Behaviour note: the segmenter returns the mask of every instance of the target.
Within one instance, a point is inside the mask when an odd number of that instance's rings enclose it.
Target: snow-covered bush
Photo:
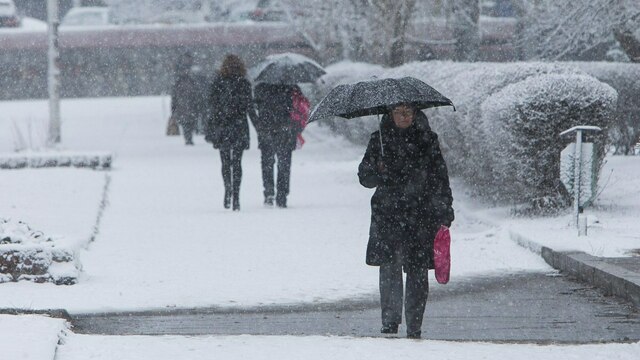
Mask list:
[[[5,282],[25,280],[36,282],[52,282],[58,284],[72,284],[76,282],[79,271],[79,265],[75,262],[73,252],[57,246],[55,239],[46,236],[40,231],[33,230],[25,222],[0,218],[0,283]]]
[[[505,169],[505,162],[515,167],[508,170],[517,174],[529,174],[530,159],[535,155],[539,163],[558,164],[559,152],[550,151],[537,154],[535,149],[550,147],[559,143],[558,133],[579,123],[583,125],[599,125],[606,130],[613,120],[611,114],[616,101],[614,90],[594,79],[587,81],[588,74],[564,63],[460,63],[435,61],[411,63],[396,68],[379,70],[375,75],[381,78],[411,76],[423,80],[451,99],[456,106],[456,113],[448,107],[424,110],[430,119],[430,125],[439,135],[441,146],[451,173],[462,178],[478,194],[490,196],[494,199],[518,199],[524,202],[538,200],[557,195],[558,171],[547,173],[536,172],[530,175],[538,179],[527,179],[536,184],[554,184],[539,189],[526,188],[533,193],[522,193],[518,187],[503,188],[500,184],[505,182],[502,176],[512,176],[499,172]],[[501,126],[510,127],[522,126],[522,123],[545,121],[546,127],[540,127],[527,125],[529,142],[513,145],[522,147],[516,155],[497,150],[496,141],[503,141],[493,133],[495,126],[490,126],[492,121],[499,121]],[[371,117],[355,120],[338,119],[330,121],[332,127],[358,143],[366,143],[370,133],[377,128],[377,121]],[[543,96],[546,91],[554,91],[563,86],[566,91],[560,98],[564,100],[566,106],[552,98]],[[587,109],[581,109],[585,95],[593,91],[586,99],[602,96]],[[580,81],[586,88],[564,86],[566,81],[567,77]],[[354,82],[341,65],[341,71],[345,76],[339,78],[341,83]],[[337,79],[336,75],[323,78],[328,89],[338,84],[331,84],[329,79]],[[518,129],[502,129],[504,135],[519,134]],[[517,120],[510,121],[520,111],[531,112],[518,115]],[[536,78],[517,87],[508,87],[525,81]],[[497,110],[511,111],[510,115],[503,115]],[[516,90],[518,97],[511,96],[510,92]],[[492,109],[492,115],[483,114]],[[499,170],[493,166],[500,162]],[[547,80],[539,82],[545,75]],[[529,84],[535,88],[528,89]],[[357,68],[353,73],[358,74]]]
[[[618,93],[618,104],[613,123],[609,132],[610,140],[616,154],[633,155],[635,143],[640,142],[640,64],[634,63],[592,62],[568,62],[566,66],[578,68],[583,71],[614,88]]]
[[[11,154],[4,154],[0,155],[0,169],[42,168],[43,167],[71,167],[88,168],[100,170],[110,169],[112,160],[112,154],[108,153],[80,153],[53,150],[49,151],[40,151],[36,152],[28,151]]]
[[[551,206],[564,203],[562,184],[558,181],[560,177],[560,151],[575,138],[560,139],[560,132],[577,125],[593,125],[606,129],[615,109],[617,94],[614,89],[590,76],[584,75],[570,75],[548,74],[529,77],[523,81],[507,86],[487,99],[481,106],[482,116],[479,123],[492,140],[482,143],[481,152],[483,157],[490,159],[487,163],[490,169],[488,181],[483,188],[492,192],[493,197],[532,204],[536,210],[543,210]],[[598,174],[605,154],[606,134],[598,133],[594,135],[588,134],[585,140],[594,143],[596,151],[595,164]]]

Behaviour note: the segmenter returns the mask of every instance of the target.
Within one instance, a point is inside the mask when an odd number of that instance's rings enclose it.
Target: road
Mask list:
[[[441,285],[432,285],[423,328],[423,338],[436,340],[532,343],[580,343],[640,341],[640,312],[630,304],[616,298],[604,296],[597,290],[558,274],[523,273],[499,277],[482,277]],[[235,335],[242,334],[265,335],[325,335],[367,337],[378,337],[380,324],[377,300],[373,294],[370,300],[331,304],[285,306],[248,309],[194,309],[176,310],[157,313],[129,313],[73,316],[72,321],[75,333],[122,335]],[[405,336],[402,327],[397,337]]]

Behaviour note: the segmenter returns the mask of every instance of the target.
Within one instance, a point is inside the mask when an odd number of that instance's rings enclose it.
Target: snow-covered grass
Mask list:
[[[578,236],[574,220],[573,210],[567,210],[564,215],[552,218],[518,219],[509,219],[509,227],[519,233],[524,234],[540,244],[559,251],[580,250],[595,256],[612,257],[620,257],[631,256],[634,249],[637,256],[640,249],[640,188],[640,156],[611,156],[606,159],[599,185],[600,194],[593,207],[585,209],[584,214],[587,218],[588,225],[587,236]]]
[[[59,339],[67,328],[64,320],[60,319],[55,319],[43,316],[31,315],[14,316],[0,314],[0,358],[5,359],[36,360],[53,360]]]

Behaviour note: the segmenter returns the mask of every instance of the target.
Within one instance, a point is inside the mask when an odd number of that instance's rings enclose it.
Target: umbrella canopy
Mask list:
[[[389,78],[366,81],[350,84],[340,85],[331,90],[316,107],[310,117],[309,122],[324,118],[337,116],[349,119],[363,116],[388,113],[390,107],[401,104],[410,104],[419,109],[443,106],[454,106],[452,101],[424,82],[412,77],[405,77],[399,79]]]
[[[285,84],[290,85],[309,82],[315,82],[318,78],[326,73],[322,67],[312,59],[302,55],[294,53],[283,53],[268,56],[265,61],[256,66],[253,72],[255,73],[254,81],[272,84]]]

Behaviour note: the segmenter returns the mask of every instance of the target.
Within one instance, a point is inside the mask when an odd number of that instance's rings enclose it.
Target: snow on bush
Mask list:
[[[614,88],[618,93],[618,103],[617,110],[614,116],[614,122],[611,127],[609,133],[610,140],[616,154],[632,155],[634,152],[634,145],[640,141],[640,80],[640,64],[636,63],[592,62],[568,62],[566,66],[574,67],[583,71]]]
[[[110,169],[113,156],[109,153],[80,153],[51,150],[49,151],[28,151],[12,154],[0,154],[0,169],[40,168],[45,167],[74,167],[98,169]]]
[[[569,135],[564,139],[560,138],[559,132],[578,125],[593,125],[606,129],[615,109],[617,94],[614,89],[590,76],[584,75],[567,75],[552,74],[533,76],[523,81],[507,86],[487,99],[481,106],[481,116],[479,123],[492,140],[482,142],[478,153],[492,161],[486,162],[489,171],[484,174],[489,176],[484,184],[483,188],[493,192],[493,197],[532,204],[535,210],[540,210],[564,203],[570,203],[561,196],[564,192],[560,181],[560,151],[575,138]],[[606,133],[589,133],[584,140],[594,143],[596,151],[595,164],[598,174],[605,154]]]
[[[550,146],[559,142],[558,134],[576,124],[576,117],[557,115],[566,114],[566,110],[576,111],[576,116],[587,114],[597,114],[598,119],[580,118],[582,125],[592,125],[594,120],[606,129],[612,121],[611,113],[612,89],[594,79],[583,89],[579,87],[564,87],[568,92],[561,97],[572,107],[560,109],[553,98],[541,96],[547,87],[551,90],[561,88],[566,81],[566,76],[575,76],[586,86],[586,73],[565,63],[461,63],[441,61],[410,63],[391,69],[377,69],[369,73],[381,78],[411,76],[421,79],[451,99],[456,106],[456,113],[448,107],[424,110],[430,119],[430,125],[439,135],[442,149],[452,174],[463,178],[477,194],[490,195],[495,199],[520,199],[528,201],[556,195],[556,187],[545,187],[552,192],[545,194],[537,190],[533,193],[524,195],[513,187],[502,189],[495,180],[503,176],[491,165],[496,162],[506,163],[506,159],[496,157],[515,157],[504,152],[487,153],[488,144],[498,140],[486,125],[495,119],[482,113],[492,109],[485,102],[493,104],[504,110],[515,108],[515,104],[520,104],[519,109],[531,111],[531,114],[522,114],[518,121],[502,121],[501,126],[518,126],[530,117],[534,121],[544,118],[549,118],[548,128],[530,128],[531,132],[525,135],[533,140],[518,146],[525,146],[517,153],[522,157],[508,163],[514,166],[524,166],[535,151],[527,146]],[[358,143],[366,143],[371,132],[376,130],[378,124],[374,117],[355,120],[334,119],[329,122],[334,129]],[[327,90],[338,84],[335,80],[341,83],[356,82],[350,76],[344,63],[340,68],[341,77],[334,75],[330,66],[327,76],[323,77]],[[594,103],[593,108],[602,105],[603,109],[582,110],[576,107],[588,91],[594,91],[594,96],[605,96]],[[502,90],[509,86],[525,81],[530,78],[538,78],[517,88],[522,99],[539,102],[529,106]],[[555,172],[550,174],[537,173],[538,177],[550,176],[545,181],[555,184],[559,180]],[[551,164],[558,161],[548,158],[538,159],[542,163]],[[523,169],[516,168],[509,171],[519,174],[529,172]],[[559,150],[557,154],[545,153],[541,154],[559,159]],[[538,86],[530,90],[526,89],[526,84]],[[549,75],[543,82],[541,76]],[[506,133],[518,131],[506,129]],[[352,73],[360,74],[357,69]]]
[[[0,218],[0,283],[5,282],[25,280],[37,282],[52,282],[58,284],[72,284],[76,282],[79,271],[78,265],[75,261],[73,252],[65,248],[57,247],[55,239],[45,236],[41,231],[33,230],[24,222]]]

